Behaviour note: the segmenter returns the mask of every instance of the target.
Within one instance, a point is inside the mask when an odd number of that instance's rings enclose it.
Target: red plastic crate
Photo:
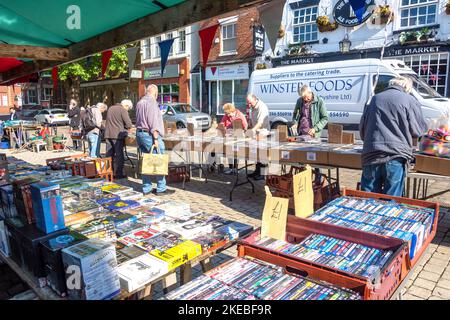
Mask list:
[[[361,294],[364,299],[369,300],[384,300],[389,299],[398,287],[403,279],[403,275],[407,273],[411,268],[411,264],[409,258],[407,245],[401,240],[344,228],[315,221],[300,218],[293,216],[288,216],[287,229],[287,241],[294,243],[300,242],[312,233],[316,233],[381,249],[389,249],[394,251],[394,255],[390,259],[381,271],[376,283],[371,283],[367,278],[306,260],[301,258],[273,250],[258,246],[254,244],[255,236],[249,237],[239,243],[238,248],[238,252],[239,256],[250,256],[293,270],[303,275],[309,276],[315,279],[325,281],[335,285],[353,290]]]
[[[414,267],[420,259],[426,250],[428,246],[433,240],[436,235],[438,222],[439,218],[439,211],[440,207],[439,203],[412,199],[400,197],[391,196],[382,194],[372,193],[362,191],[347,189],[343,188],[343,196],[347,196],[356,197],[377,199],[384,200],[393,200],[399,203],[401,203],[421,207],[433,209],[435,213],[434,215],[434,219],[431,233],[428,236],[421,249],[417,252],[416,252],[414,257],[411,261],[411,266]]]
[[[166,178],[167,183],[171,183],[188,182],[190,181],[190,176],[187,167],[188,166],[182,165],[178,166],[169,166],[168,175]]]

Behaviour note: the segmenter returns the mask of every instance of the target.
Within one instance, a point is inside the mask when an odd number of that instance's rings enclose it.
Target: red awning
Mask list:
[[[19,66],[24,63],[23,61],[13,58],[0,58],[0,72],[5,72],[11,69]]]

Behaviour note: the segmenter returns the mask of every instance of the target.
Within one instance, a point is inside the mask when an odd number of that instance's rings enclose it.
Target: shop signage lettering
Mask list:
[[[161,67],[156,67],[154,68],[145,68],[144,71],[144,80],[158,79],[161,78]],[[175,78],[179,77],[179,66],[178,64],[176,65],[166,65],[162,79],[163,78]]]
[[[363,16],[362,21],[359,21],[353,11],[349,0],[339,0],[335,6],[333,12],[333,16],[336,22],[341,25],[347,27],[353,27],[362,24],[369,19],[372,14],[373,10],[372,6],[374,6],[374,0],[366,0],[366,10]]]
[[[391,49],[386,52],[385,56],[399,56],[408,55],[421,54],[436,53],[441,51],[441,47],[439,46],[430,46],[426,47],[418,47],[410,48],[412,47],[404,48],[396,48]]]
[[[207,67],[206,71],[206,75],[205,77],[207,81],[218,80],[226,80],[249,79],[249,65],[246,63],[242,64],[230,65],[225,66]]]
[[[260,26],[255,26],[253,29],[253,44],[255,53],[259,55],[263,53],[264,52],[265,36],[265,31],[264,27]]]
[[[315,63],[316,61],[315,57],[307,57],[305,58],[294,58],[278,59],[274,59],[272,62],[275,67],[282,66],[294,65],[301,64],[308,64]]]

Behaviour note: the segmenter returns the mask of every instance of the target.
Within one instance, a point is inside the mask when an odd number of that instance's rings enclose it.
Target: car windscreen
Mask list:
[[[177,113],[191,113],[198,112],[198,110],[191,106],[187,104],[182,104],[178,105],[173,105],[172,107],[175,111]]]
[[[438,98],[442,98],[442,96],[427,84],[424,80],[420,78],[415,74],[402,74],[402,76],[404,76],[412,80],[413,84],[413,86],[417,92],[421,95],[422,98],[427,99]]]

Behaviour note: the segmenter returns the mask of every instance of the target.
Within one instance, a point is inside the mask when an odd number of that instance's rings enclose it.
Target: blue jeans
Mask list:
[[[363,166],[363,169],[361,181],[361,187],[362,191],[380,193],[399,197],[403,196],[404,185],[406,174],[406,161],[402,159],[395,159],[383,164]]]
[[[95,133],[90,133],[87,135],[89,146],[89,156],[93,158],[99,158],[100,156],[100,148],[101,140],[99,135]]]
[[[163,192],[167,190],[165,176],[154,176],[142,175],[143,186],[142,187],[142,192],[145,194],[151,193],[152,189],[152,179],[153,177],[156,181],[157,186],[156,191],[158,193]],[[151,149],[153,145],[154,139],[152,135],[146,132],[137,132],[136,136],[137,142],[139,148],[142,153],[150,153]],[[158,138],[158,144],[161,154],[165,154],[165,145],[160,135]],[[155,147],[154,153],[158,152]]]

